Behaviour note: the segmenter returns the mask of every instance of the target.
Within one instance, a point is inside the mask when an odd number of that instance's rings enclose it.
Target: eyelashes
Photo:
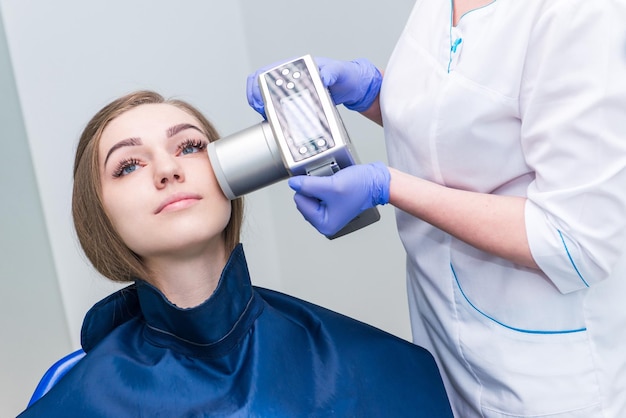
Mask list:
[[[126,175],[136,170],[140,163],[136,158],[129,158],[121,161],[116,168],[113,173],[113,178],[118,178]]]
[[[208,143],[207,141],[198,139],[187,139],[180,144],[179,143],[178,149],[179,153],[184,155],[201,151],[205,149]],[[186,151],[191,150],[191,153]]]
[[[205,150],[208,144],[208,140],[198,139],[186,139],[177,146],[175,156],[182,156],[197,153]],[[119,162],[112,174],[113,178],[119,178],[132,173],[145,164],[135,157],[130,157]]]

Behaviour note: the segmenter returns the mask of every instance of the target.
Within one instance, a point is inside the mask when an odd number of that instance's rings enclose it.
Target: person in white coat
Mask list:
[[[414,342],[430,349],[440,365],[456,417],[625,417],[626,413],[626,169],[626,4],[623,0],[470,1],[418,0],[383,74],[367,60],[339,61],[318,57],[319,70],[336,104],[343,104],[384,126],[389,166],[378,163],[351,166],[330,177],[294,177],[289,180],[298,209],[322,234],[333,234],[366,207],[389,203],[396,207],[398,229],[407,254],[407,277]],[[264,111],[255,78],[259,71],[248,78],[248,101],[260,114]]]

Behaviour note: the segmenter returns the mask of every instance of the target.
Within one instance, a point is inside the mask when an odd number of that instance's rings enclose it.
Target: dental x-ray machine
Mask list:
[[[351,165],[358,164],[358,158],[339,114],[321,80],[317,66],[309,54],[275,67],[259,75],[259,84],[265,106],[267,120],[253,126],[209,144],[208,153],[218,181],[225,195],[231,200],[294,175],[328,176]],[[375,207],[361,213],[341,230],[328,238],[332,239],[352,232],[379,220],[381,216]]]

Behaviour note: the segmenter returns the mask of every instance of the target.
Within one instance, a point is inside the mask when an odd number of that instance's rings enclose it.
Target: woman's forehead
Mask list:
[[[166,136],[171,127],[182,123],[186,123],[201,128],[200,122],[192,115],[186,111],[174,105],[163,103],[157,104],[143,104],[126,111],[109,122],[103,131],[100,141],[100,149],[111,145],[118,141],[130,138],[136,138]]]

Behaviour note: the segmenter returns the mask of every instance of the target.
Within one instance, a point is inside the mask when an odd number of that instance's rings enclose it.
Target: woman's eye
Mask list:
[[[206,142],[199,140],[187,140],[180,144],[179,149],[179,153],[183,155],[189,154],[196,153],[206,148]]]
[[[121,162],[118,167],[113,174],[113,177],[121,177],[129,174],[133,172],[139,168],[139,161],[135,159],[129,159]]]

